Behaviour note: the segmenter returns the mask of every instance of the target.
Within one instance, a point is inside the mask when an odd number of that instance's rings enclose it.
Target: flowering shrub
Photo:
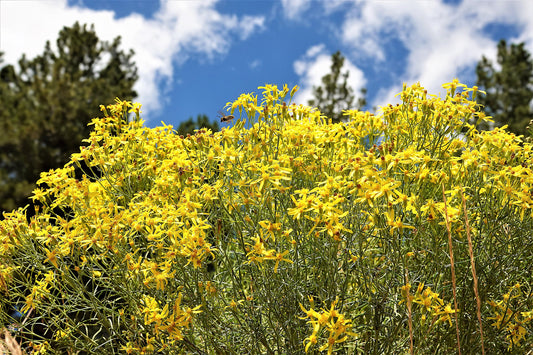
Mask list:
[[[527,332],[526,327],[530,327],[530,324],[533,319],[533,311],[519,311],[519,309],[525,309],[525,305],[523,299],[520,298],[521,294],[520,290],[521,286],[520,283],[509,287],[509,292],[503,295],[503,300],[499,301],[488,301],[494,315],[495,316],[487,318],[494,320],[493,326],[500,331],[504,330],[502,333],[506,335],[506,340],[509,345],[508,350],[511,350],[515,347],[519,347]],[[527,299],[531,299],[531,290],[528,296],[527,294]]]
[[[476,91],[454,81],[444,85],[448,94],[443,98],[430,95],[418,84],[402,89],[401,104],[383,107],[378,115],[355,111],[345,111],[347,123],[330,124],[316,109],[291,103],[295,89],[265,85],[261,98],[249,93],[226,105],[235,122],[217,134],[203,129],[188,137],[177,136],[170,125],[147,129],[140,118],[140,105],[121,101],[103,108],[104,118],[93,119],[94,131],[64,168],[43,173],[33,197],[42,207],[27,221],[24,208],[5,215],[0,226],[0,328],[9,328],[29,353],[128,353],[269,354],[316,353],[450,353],[460,348],[465,353],[520,352],[533,346],[531,335],[533,242],[532,146],[502,129],[478,133],[474,124],[486,119],[475,101]],[[520,292],[503,294],[513,285],[520,284]],[[135,116],[130,122],[127,110]]]

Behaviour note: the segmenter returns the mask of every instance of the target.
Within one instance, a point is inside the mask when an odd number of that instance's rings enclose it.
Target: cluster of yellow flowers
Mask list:
[[[488,302],[492,309],[493,317],[488,317],[488,319],[494,319],[492,326],[499,330],[505,329],[506,339],[508,343],[508,350],[511,350],[515,347],[520,347],[520,345],[527,333],[526,329],[533,320],[533,309],[523,311],[519,311],[519,309],[526,309],[526,303],[521,298],[521,284],[516,284],[509,288],[509,292],[504,294],[502,300],[498,301],[492,300]]]
[[[495,294],[497,278],[509,277],[509,269],[517,280],[527,279],[527,267],[533,260],[531,249],[533,224],[533,146],[501,128],[481,133],[474,128],[479,120],[488,120],[475,102],[476,88],[469,89],[455,80],[444,85],[448,92],[443,98],[428,94],[420,84],[403,87],[400,104],[384,106],[376,113],[345,111],[346,122],[333,124],[315,108],[291,103],[297,88],[264,85],[260,99],[255,93],[244,94],[226,106],[235,120],[218,132],[200,129],[193,135],[179,137],[170,125],[149,129],[140,118],[140,105],[120,100],[102,109],[105,117],[93,119],[94,130],[64,168],[43,173],[32,198],[42,207],[27,222],[24,209],[7,214],[0,224],[0,293],[0,328],[10,325],[9,306],[23,303],[25,315],[32,310],[60,336],[46,341],[56,350],[119,349],[131,354],[158,351],[229,353],[297,352],[317,345],[319,351],[341,348],[390,353],[405,351],[405,341],[411,334],[396,326],[407,319],[404,310],[396,306],[402,297],[422,306],[420,328],[428,315],[437,323],[453,324],[452,314],[463,322],[476,312],[465,235],[471,233],[477,262],[483,265],[483,295]],[[463,290],[456,309],[439,298],[439,294],[451,294],[446,226],[450,226],[455,248],[458,287]],[[441,329],[419,351],[430,353],[456,347],[455,338]],[[310,294],[318,303],[332,306],[319,312],[301,305]],[[404,276],[411,280],[424,280],[412,297]],[[521,329],[513,344],[532,344]],[[472,335],[464,335],[475,353],[479,342]],[[29,324],[18,331],[39,339]],[[313,329],[311,335],[301,317],[303,310]],[[465,226],[464,205],[468,208],[469,227]]]
[[[182,329],[190,326],[194,314],[200,313],[199,306],[183,309],[181,307],[182,294],[180,293],[172,308],[172,312],[169,314],[168,303],[161,309],[157,300],[149,295],[144,295],[143,300],[142,312],[144,315],[144,324],[149,325],[154,324],[155,333],[157,337],[161,336],[159,330],[165,331],[164,336],[161,340],[163,345],[169,341],[171,345],[173,342],[183,340]]]
[[[424,283],[420,283],[414,295],[410,294],[411,285],[408,284],[401,287],[401,291],[403,299],[400,303],[409,300],[409,302],[419,304],[421,305],[421,315],[420,320],[421,324],[425,324],[428,314],[432,320],[431,325],[443,322],[448,322],[451,327],[452,321],[451,315],[457,312],[452,306],[451,304],[445,304],[443,300],[439,296],[439,294],[432,291],[430,287],[424,287]]]
[[[335,344],[342,343],[348,339],[348,335],[356,337],[358,335],[350,331],[351,327],[351,320],[345,318],[343,314],[338,312],[335,308],[338,299],[332,302],[329,310],[322,308],[322,312],[318,312],[313,309],[314,305],[314,301],[312,297],[309,297],[309,301],[312,306],[308,311],[301,303],[300,307],[307,316],[300,319],[311,319],[307,322],[311,323],[313,330],[312,334],[303,341],[308,343],[305,346],[305,351],[308,352],[309,348],[318,343],[318,334],[324,327],[328,332],[327,342],[320,347],[318,351],[328,350],[328,355],[332,354],[333,350]]]

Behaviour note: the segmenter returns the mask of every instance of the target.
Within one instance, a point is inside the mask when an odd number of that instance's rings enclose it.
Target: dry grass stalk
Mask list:
[[[412,312],[412,301],[410,293],[410,289],[408,287],[407,292],[407,302],[406,302],[408,310],[408,324],[409,328],[410,344],[410,355],[414,355],[414,344],[413,333]],[[409,281],[407,265],[406,266],[405,275],[405,279],[406,285],[409,285]]]
[[[5,355],[23,355],[22,349],[15,339],[15,338],[11,336],[7,329],[3,329],[3,335],[4,339],[0,342],[0,354]]]
[[[442,184],[443,197],[445,217],[446,217],[446,225],[448,233],[448,237],[449,251],[451,266],[452,284],[453,288],[452,289],[453,293],[454,305],[455,310],[454,314],[456,329],[456,333],[458,350],[458,354],[461,355],[460,340],[460,335],[458,322],[457,317],[457,312],[458,308],[456,294],[456,281],[454,261],[454,256],[453,251],[451,231],[448,213],[447,210],[447,202],[445,194],[444,184]]]
[[[467,213],[466,205],[466,201],[463,194],[462,189],[460,190],[463,203],[464,216],[465,216],[466,229],[469,251],[472,273],[474,285],[473,286],[476,299],[477,310],[477,314],[479,325],[481,340],[481,346],[483,355],[485,354],[483,333],[481,311],[481,302],[478,291],[478,281],[476,273],[475,262],[473,253],[473,249],[470,231],[471,230],[469,224]]]

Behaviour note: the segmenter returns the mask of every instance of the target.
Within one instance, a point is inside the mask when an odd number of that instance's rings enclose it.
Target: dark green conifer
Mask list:
[[[526,128],[533,117],[533,109],[531,105],[533,98],[533,62],[530,54],[524,47],[524,43],[507,45],[506,40],[501,40],[498,45],[497,64],[496,68],[484,55],[476,67],[477,79],[477,86],[488,94],[478,96],[478,102],[484,106],[485,113],[493,117],[495,126],[508,125],[508,130],[518,135],[528,135]],[[480,128],[490,128],[486,125]]]
[[[78,151],[83,139],[88,137],[92,127],[87,126],[94,117],[100,116],[99,104],[111,104],[116,96],[127,101],[137,96],[132,87],[138,78],[136,64],[132,61],[133,51],[126,53],[120,49],[120,37],[115,38],[111,43],[99,41],[93,27],[76,23],[71,27],[64,27],[59,34],[54,50],[48,41],[43,53],[31,60],[22,55],[17,66],[3,65],[0,54],[0,95],[2,102],[0,113],[0,193],[0,212],[12,210],[30,203],[29,198],[41,172],[61,167],[68,161],[71,154]]]
[[[354,105],[355,97],[353,94],[354,89],[350,87],[347,82],[349,75],[348,71],[341,73],[345,58],[338,50],[332,57],[331,72],[323,77],[321,85],[313,88],[314,99],[309,100],[309,105],[316,107],[320,110],[322,114],[332,119],[332,122],[336,123],[343,120],[343,115],[341,111],[351,109],[362,109],[366,104],[366,89],[361,89],[361,96]]]

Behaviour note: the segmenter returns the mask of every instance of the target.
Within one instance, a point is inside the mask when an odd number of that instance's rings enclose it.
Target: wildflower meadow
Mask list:
[[[501,128],[479,132],[476,125],[488,120],[475,100],[481,93],[454,80],[442,86],[448,91],[444,97],[432,95],[418,84],[403,87],[399,104],[381,107],[376,113],[345,111],[346,122],[333,124],[316,109],[291,102],[297,87],[265,85],[258,94],[244,94],[226,105],[229,124],[218,133],[200,128],[194,135],[180,136],[168,125],[148,129],[142,122],[140,104],[120,101],[102,108],[102,117],[93,119],[94,130],[63,168],[43,173],[32,198],[40,206],[31,218],[23,208],[6,214],[0,222],[0,323],[27,354],[498,354],[525,354],[533,348],[533,145]]]

